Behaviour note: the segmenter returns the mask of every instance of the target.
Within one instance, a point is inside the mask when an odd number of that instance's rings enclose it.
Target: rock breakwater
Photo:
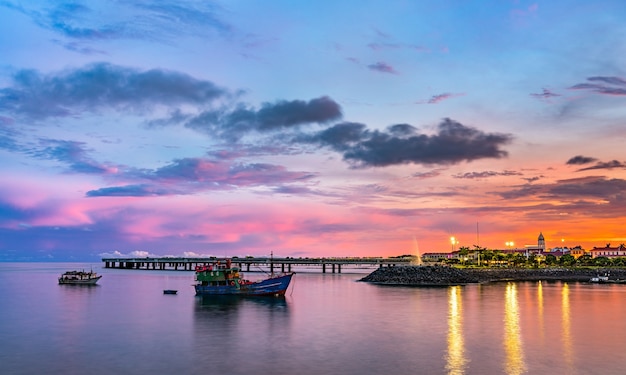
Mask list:
[[[366,282],[390,285],[423,286],[440,286],[505,281],[538,281],[542,280],[567,281],[576,281],[587,282],[593,277],[599,275],[608,275],[611,280],[626,280],[626,269],[564,268],[547,268],[535,269],[513,268],[458,268],[446,266],[397,266],[379,268],[360,280]]]

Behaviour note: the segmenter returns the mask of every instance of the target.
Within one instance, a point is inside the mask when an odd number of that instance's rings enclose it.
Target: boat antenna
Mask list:
[[[270,256],[270,267],[271,277],[274,277],[274,271],[273,273],[274,268],[273,263],[273,251],[272,249]]]

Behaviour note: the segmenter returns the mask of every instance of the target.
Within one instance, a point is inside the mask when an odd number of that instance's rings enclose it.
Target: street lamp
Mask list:
[[[454,251],[454,246],[459,243],[458,242],[454,236],[450,237],[451,246],[451,250]]]
[[[513,248],[514,244],[514,242],[512,241],[508,241],[504,244],[508,247],[506,248]]]

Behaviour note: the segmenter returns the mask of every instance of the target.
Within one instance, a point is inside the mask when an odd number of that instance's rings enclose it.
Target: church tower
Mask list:
[[[538,237],[538,246],[541,250],[542,252],[545,251],[546,247],[545,246],[545,240],[543,235],[540,231],[540,233]]]

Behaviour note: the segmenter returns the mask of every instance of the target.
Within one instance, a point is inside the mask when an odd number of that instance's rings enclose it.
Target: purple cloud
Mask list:
[[[548,89],[544,88],[543,88],[541,93],[534,93],[528,94],[532,97],[543,100],[549,100],[550,98],[562,96],[559,94],[557,94]]]
[[[169,195],[183,195],[210,190],[228,190],[242,187],[259,186],[279,186],[283,184],[308,181],[316,175],[306,172],[292,172],[281,166],[263,163],[232,163],[221,160],[213,160],[198,158],[185,158],[176,160],[169,164],[155,170],[130,170],[118,173],[116,179],[127,181],[132,180],[138,182],[136,183],[120,186],[107,187],[86,192],[88,197],[112,196],[146,196]]]
[[[596,170],[599,169],[609,169],[609,170],[617,168],[624,169],[626,169],[626,164],[623,163],[616,160],[611,160],[613,161],[605,162],[598,162],[593,166],[588,167],[577,170],[578,171]]]
[[[445,100],[456,97],[462,96],[466,95],[463,93],[441,93],[443,94],[433,95],[429,100],[425,101],[418,101],[417,104],[436,104]]]
[[[581,83],[570,87],[570,89],[577,90],[589,90],[600,94],[607,95],[623,96],[626,95],[626,80],[620,77],[595,76],[587,78],[590,83]]]
[[[368,65],[367,67],[372,70],[384,73],[397,74],[398,74],[394,68],[386,63],[382,62],[376,62],[378,63]]]
[[[505,170],[501,172],[491,171],[475,172],[471,172],[460,174],[455,175],[452,177],[459,179],[471,179],[484,178],[502,176],[521,176],[522,173],[514,171]]]
[[[583,156],[582,155],[578,155],[569,159],[566,163],[568,165],[581,165],[591,163],[597,160],[596,158]]]
[[[536,185],[525,185],[520,188],[498,194],[507,199],[527,198],[532,196],[541,197],[544,199],[558,199],[565,200],[591,198],[600,198],[612,202],[619,203],[618,207],[623,207],[626,201],[623,197],[626,189],[626,180],[620,179],[607,179],[603,177],[595,176],[581,178],[564,180],[560,180],[552,184]]]

